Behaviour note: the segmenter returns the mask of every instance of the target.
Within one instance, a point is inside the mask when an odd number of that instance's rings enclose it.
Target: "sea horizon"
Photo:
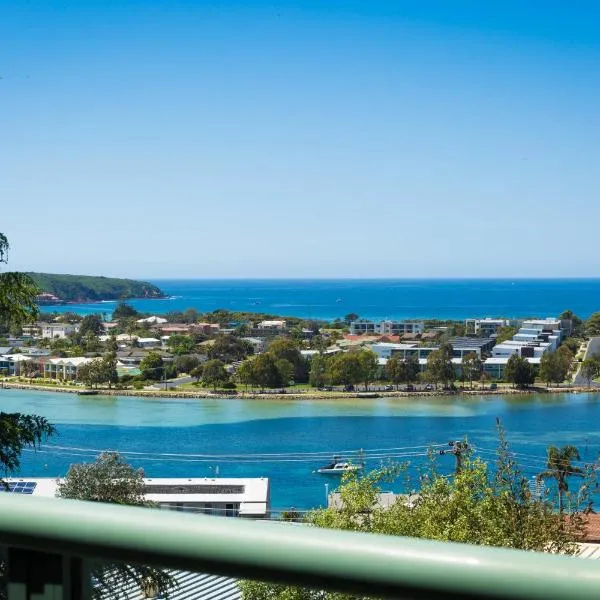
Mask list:
[[[202,313],[223,309],[233,312],[263,313],[281,316],[331,321],[352,313],[368,319],[423,319],[456,320],[487,317],[521,318],[556,316],[568,308],[583,318],[600,309],[600,278],[508,278],[452,279],[448,278],[362,279],[341,278],[335,279],[226,278],[218,279],[156,279],[146,279],[161,289],[166,297],[159,299],[131,299],[126,301],[143,313],[165,313],[193,308]],[[81,314],[102,313],[107,317],[112,313],[111,302],[90,303],[43,306],[43,312],[77,312]]]

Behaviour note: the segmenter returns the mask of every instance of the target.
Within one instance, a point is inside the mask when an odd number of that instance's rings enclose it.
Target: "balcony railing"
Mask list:
[[[275,523],[255,522],[129,507],[28,497],[5,493],[0,496],[0,544],[8,547],[48,553],[74,559],[81,558],[141,563],[154,566],[279,582],[386,598],[514,598],[533,599],[598,598],[600,587],[600,562],[578,558],[387,536],[328,530]],[[81,574],[71,573],[71,584],[64,587],[63,598],[82,598],[72,583],[86,580]],[[12,553],[18,562],[28,553],[20,550]],[[26,597],[21,587],[19,597]]]

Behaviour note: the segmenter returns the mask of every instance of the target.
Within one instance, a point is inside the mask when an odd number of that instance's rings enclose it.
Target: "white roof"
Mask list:
[[[499,357],[495,356],[487,359],[484,362],[489,365],[506,365],[511,357],[505,356]],[[524,357],[529,363],[534,364],[539,364],[542,357]]]
[[[244,503],[246,514],[259,514],[262,505],[262,512],[266,512],[266,505],[269,501],[269,478],[146,478],[144,481],[148,489],[153,486],[170,487],[177,493],[152,493],[150,488],[145,496],[147,500],[163,504],[170,503],[201,503],[205,502],[222,503],[241,503],[240,512]],[[7,483],[19,482],[17,481],[36,483],[32,496],[55,497],[61,478],[25,478],[6,478]],[[194,486],[202,488],[197,494],[193,491]],[[185,492],[185,488],[191,488],[189,492]],[[176,491],[179,486],[183,491]],[[239,492],[234,488],[240,488]]]
[[[383,342],[379,342],[371,345],[372,348],[385,348],[401,350],[412,349],[417,348],[419,344],[413,343],[399,343]]]
[[[155,338],[145,338],[139,337],[141,338],[137,338],[137,342],[140,343],[150,343],[154,342],[159,343],[160,341],[159,339]]]
[[[16,363],[30,361],[33,359],[30,357],[28,357],[21,354],[12,354],[10,355],[2,355],[1,359],[2,358],[9,361]]]
[[[83,364],[86,364],[94,360],[93,358],[83,357],[71,357],[67,358],[52,358],[46,361],[52,364],[59,365],[75,366],[79,366]]]
[[[140,323],[150,323],[159,324],[168,323],[167,319],[155,316],[150,316],[150,317],[139,319],[135,322]]]

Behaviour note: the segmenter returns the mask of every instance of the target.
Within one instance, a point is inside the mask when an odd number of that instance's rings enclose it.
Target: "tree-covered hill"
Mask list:
[[[37,273],[28,273],[43,293],[53,295],[65,302],[81,302],[107,300],[115,300],[133,298],[156,298],[165,297],[161,289],[147,282],[125,279],[94,276]]]

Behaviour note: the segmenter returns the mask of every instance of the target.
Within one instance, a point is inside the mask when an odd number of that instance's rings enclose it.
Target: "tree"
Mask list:
[[[539,376],[548,386],[550,382],[557,381],[560,365],[555,354],[551,352],[545,352],[542,356],[540,361]]]
[[[397,390],[400,383],[403,383],[407,381],[407,363],[398,356],[391,356],[388,360],[385,366],[385,374],[392,384],[396,385]]]
[[[36,297],[40,291],[30,277],[24,273],[14,272],[1,272],[0,277],[0,325],[7,326],[18,326],[24,323],[34,321],[39,313]],[[9,242],[4,234],[0,232],[0,263],[8,263]]]
[[[448,344],[442,344],[439,349],[431,352],[427,358],[427,367],[425,377],[434,383],[437,388],[437,383],[442,382],[446,388],[450,382],[454,381],[455,377],[455,368],[452,362],[452,347]]]
[[[298,382],[306,382],[308,377],[308,367],[307,363],[302,356],[298,348],[298,343],[294,340],[283,338],[277,338],[271,342],[268,348],[268,353],[271,354],[276,362],[281,359],[289,361],[294,367],[293,377],[291,378]]]
[[[85,316],[82,320],[79,327],[78,334],[80,338],[84,338],[88,334],[92,334],[93,336],[97,336],[101,335],[104,331],[103,323],[99,316],[95,314],[91,314]]]
[[[240,364],[236,372],[236,376],[238,381],[246,386],[251,385],[255,386],[255,380],[253,368],[252,363],[254,359],[247,359]]]
[[[587,335],[592,336],[600,336],[600,312],[594,312],[589,318],[586,322],[585,325]]]
[[[200,379],[202,378],[203,372],[203,367],[200,363],[190,371],[190,375],[195,378],[197,383],[199,383]]]
[[[504,372],[504,379],[512,383],[520,388],[524,388],[534,383],[535,379],[535,368],[526,359],[516,354],[512,354],[507,362]]]
[[[212,359],[218,359],[226,363],[242,360],[252,353],[252,347],[248,342],[227,334],[222,334],[215,337],[214,342],[208,349],[208,356]]]
[[[366,349],[362,349],[357,353],[360,367],[361,378],[365,385],[365,390],[368,390],[369,383],[375,380],[379,370],[378,357],[372,350]]]
[[[416,354],[408,356],[405,360],[406,366],[406,383],[410,384],[417,381],[420,371],[420,367],[419,360]]]
[[[43,417],[35,415],[27,415],[19,413],[10,413],[0,412],[0,464],[6,475],[14,474],[20,467],[20,458],[22,451],[26,448],[38,449],[41,443],[56,433],[56,429]]]
[[[168,346],[172,353],[179,356],[193,353],[196,348],[196,342],[194,338],[188,335],[171,335],[168,341]]]
[[[200,364],[200,360],[195,356],[186,355],[182,355],[176,357],[174,361],[174,366],[178,373],[186,373],[191,374],[194,369]]]
[[[344,321],[346,325],[349,325],[351,322],[359,320],[359,315],[351,312],[346,315],[345,314]]]
[[[352,473],[344,475],[339,492],[342,506],[315,510],[306,519],[312,526],[437,540],[553,553],[576,554],[579,550],[576,543],[582,537],[584,525],[580,515],[563,515],[555,512],[550,502],[535,497],[529,492],[527,479],[515,463],[501,430],[495,469],[486,462],[467,453],[463,458],[460,472],[451,478],[439,473],[436,456],[432,455],[430,463],[411,481],[407,465],[398,465],[382,468],[363,475]],[[351,599],[353,596],[265,583],[241,582],[243,600],[328,600]],[[400,496],[391,507],[381,507],[377,502],[378,493],[399,475],[406,477],[410,487],[414,482],[419,488],[418,496],[410,503]]]
[[[309,383],[312,387],[320,388],[324,386],[327,368],[327,358],[321,354],[314,354],[310,360]]]
[[[112,321],[120,321],[126,318],[138,317],[139,315],[138,311],[128,304],[124,302],[119,302],[115,308],[112,314]]]
[[[133,469],[117,452],[106,452],[99,455],[94,463],[72,465],[63,481],[58,484],[57,497],[86,501],[150,507],[155,505],[146,500],[144,495],[145,487],[143,469]],[[112,598],[116,600],[120,597],[120,589],[133,585],[143,588],[149,584],[156,589],[158,597],[168,597],[169,591],[174,586],[174,581],[167,571],[142,565],[117,563],[103,564],[92,567],[91,575],[95,583],[91,588],[91,596],[93,600]]]
[[[285,387],[289,385],[291,381],[293,381],[295,370],[293,363],[288,360],[284,358],[282,358],[275,361],[275,364],[279,374],[282,386]]]
[[[20,369],[19,374],[24,377],[30,378],[38,376],[40,372],[40,368],[39,364],[38,364],[33,361],[24,361],[20,363],[19,368]]]
[[[462,375],[465,380],[469,381],[471,389],[473,386],[473,380],[479,379],[484,365],[475,352],[471,352],[463,356],[461,365]]]
[[[94,387],[106,381],[106,371],[104,362],[102,359],[98,358],[80,366],[77,375],[78,379],[86,384],[90,388]]]
[[[106,349],[102,360],[103,380],[107,382],[110,390],[111,385],[118,382],[117,359],[117,354],[118,346],[115,335],[111,335],[109,339],[106,343]]]
[[[600,373],[600,360],[596,357],[591,357],[584,360],[581,366],[580,373],[583,378],[587,381],[587,385],[590,386],[592,380],[596,379]]]
[[[271,387],[269,388],[280,387],[282,382],[281,375],[273,358],[269,353],[265,353],[258,356],[250,361],[251,375],[251,381],[254,385],[258,385],[262,388]]]
[[[225,366],[223,362],[217,359],[206,361],[202,368],[202,379],[204,384],[212,386],[214,392],[216,390],[217,386],[226,383],[229,379],[229,375],[225,369]]]
[[[584,470],[574,465],[572,460],[580,460],[579,450],[574,445],[568,445],[560,448],[553,446],[548,447],[547,454],[547,470],[539,474],[537,478],[542,479],[552,478],[556,480],[558,490],[559,512],[563,513],[564,494],[568,492],[569,488],[568,483],[568,478],[573,475],[579,476],[583,476]]]
[[[144,378],[147,379],[153,379],[157,380],[161,378],[162,372],[164,368],[164,362],[160,354],[154,352],[150,352],[140,361],[140,369]]]
[[[358,353],[339,353],[332,356],[329,360],[327,364],[326,380],[331,384],[354,385],[362,380],[362,365]]]

